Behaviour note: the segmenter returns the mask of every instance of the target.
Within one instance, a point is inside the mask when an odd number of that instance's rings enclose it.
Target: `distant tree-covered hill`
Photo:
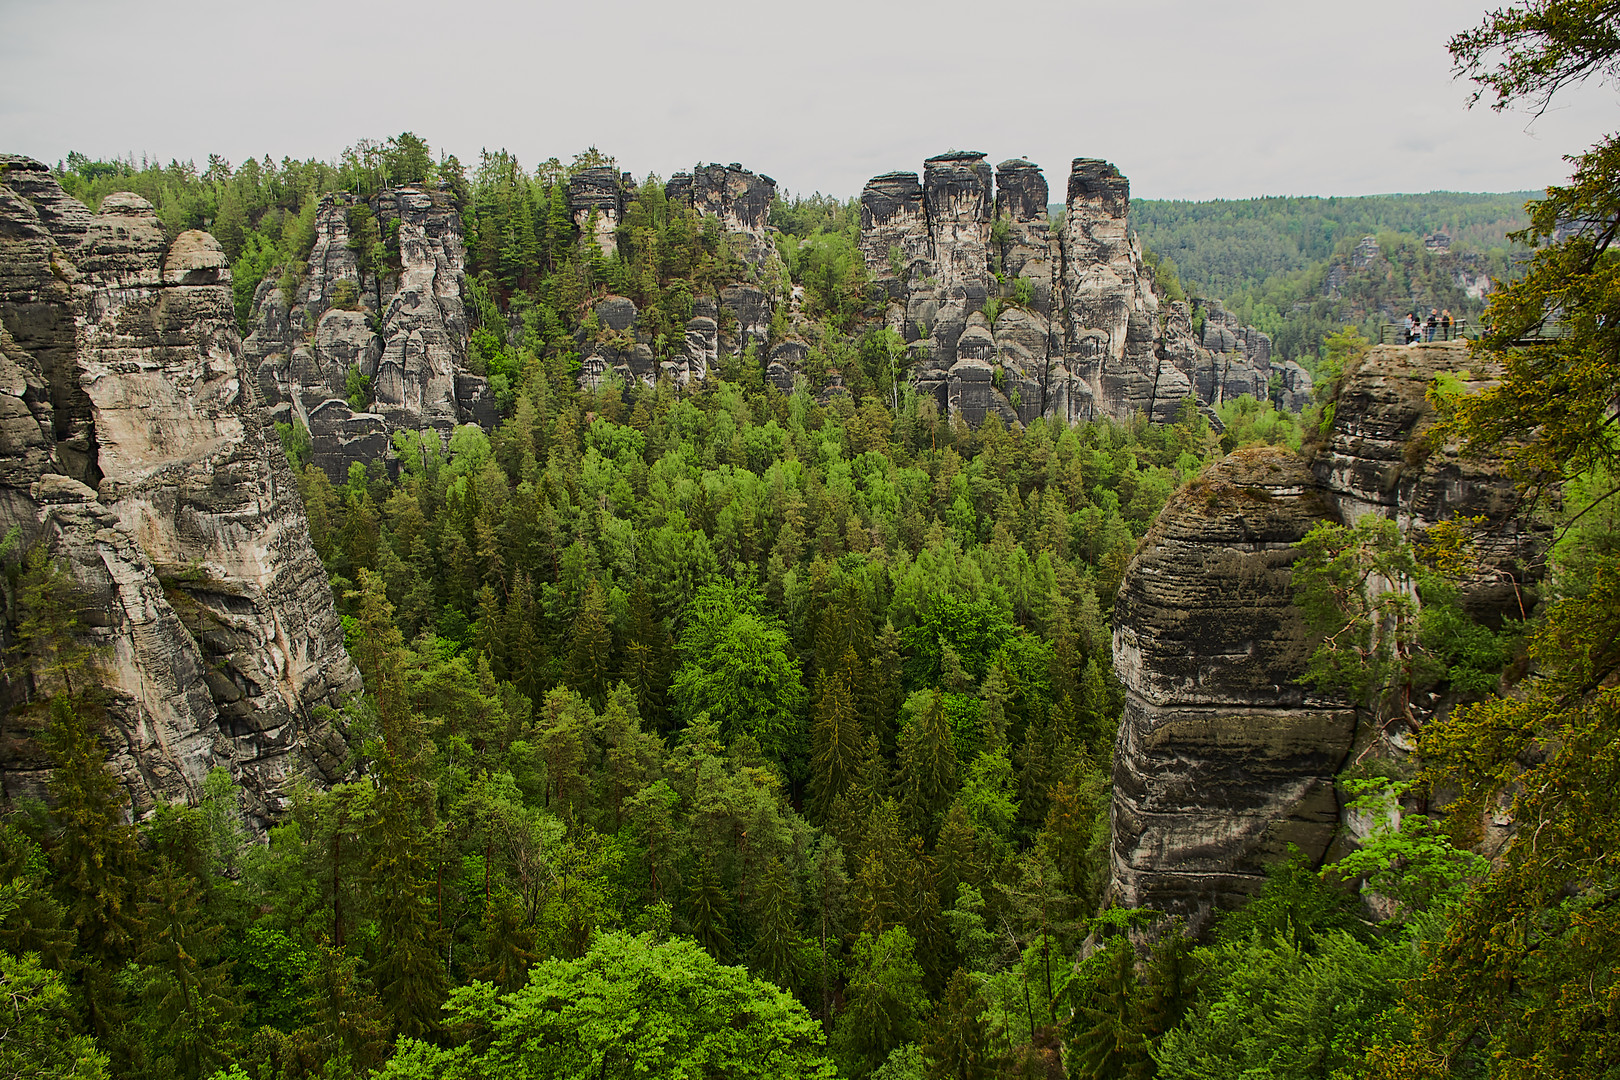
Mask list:
[[[1131,204],[1131,224],[1152,260],[1159,262],[1161,283],[1182,288],[1193,297],[1218,299],[1244,321],[1270,334],[1283,356],[1308,360],[1316,356],[1323,336],[1349,322],[1374,337],[1377,323],[1394,321],[1408,311],[1447,307],[1460,317],[1477,318],[1493,279],[1500,280],[1513,274],[1514,247],[1506,235],[1528,224],[1524,206],[1537,192],[1490,194],[1433,192],[1426,194],[1353,197],[1268,197],[1240,200],[1191,201],[1136,199]],[[1376,237],[1376,247],[1361,244],[1368,236]]]

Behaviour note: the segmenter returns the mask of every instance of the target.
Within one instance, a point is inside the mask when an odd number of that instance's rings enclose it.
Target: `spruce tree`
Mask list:
[[[606,596],[600,584],[592,579],[583,595],[573,625],[565,675],[568,685],[577,691],[595,710],[603,708],[611,674],[612,631],[608,621]]]
[[[992,1080],[996,1072],[989,1048],[989,1029],[984,1017],[987,1005],[978,995],[967,972],[958,967],[951,976],[944,995],[924,1029],[920,1045],[928,1080]]]
[[[148,974],[143,996],[153,1012],[153,1041],[172,1065],[175,1075],[197,1080],[230,1059],[235,1024],[243,1012],[220,952],[220,941],[225,929],[205,904],[197,882],[166,857],[160,857],[139,907],[143,935],[137,958]]]
[[[668,723],[667,696],[669,681],[675,667],[674,645],[668,630],[657,616],[645,577],[638,577],[632,590],[629,606],[630,622],[620,677],[633,693],[639,715],[657,731],[666,731]]]
[[[712,857],[703,860],[687,891],[687,919],[692,935],[715,959],[724,961],[732,950],[732,941],[727,926],[730,898],[721,884],[719,873]]]
[[[791,872],[781,859],[773,857],[766,869],[753,902],[756,929],[752,954],[751,968],[786,989],[792,989],[798,980],[798,954],[799,938],[796,916],[798,904],[796,885]]]
[[[812,761],[810,781],[811,808],[814,819],[824,821],[830,817],[834,802],[860,774],[867,738],[857,711],[856,684],[861,666],[853,646],[846,646],[840,663],[819,675],[812,723]]]
[[[906,819],[911,828],[932,838],[937,831],[938,818],[949,805],[957,786],[958,764],[952,731],[944,711],[943,695],[937,690],[932,692],[928,704],[901,735],[900,756],[901,789]]]
[[[369,875],[375,895],[386,898],[378,910],[379,952],[372,974],[396,1031],[423,1038],[437,1031],[439,1011],[447,991],[445,970],[437,951],[438,930],[426,895],[435,823],[434,790],[428,772],[428,747],[421,720],[411,709],[404,682],[403,643],[378,577],[363,571],[359,616],[362,645],[357,658],[373,695],[384,738],[375,816],[365,832],[370,856]]]

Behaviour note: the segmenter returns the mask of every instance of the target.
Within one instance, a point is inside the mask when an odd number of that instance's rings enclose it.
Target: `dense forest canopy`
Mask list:
[[[410,134],[354,146],[338,161],[62,162],[61,184],[92,207],[115,190],[147,196],[167,229],[210,228],[230,256],[242,329],[265,279],[294,284],[306,273],[320,196],[432,181],[454,194],[467,241],[472,363],[497,392],[499,424],[394,438],[395,460],[334,477],[307,462],[307,432],[281,432],[366,690],[332,718],[349,747],[343,782],[303,787],[263,844],[243,834],[230,775],[216,771],[197,806],[164,806],[138,822],[102,759],[105,700],[78,634],[84,602],[42,552],[5,548],[10,668],[46,690],[26,701],[47,734],[51,796],[0,821],[0,984],[10,997],[0,1061],[6,1075],[298,1079],[667,1075],[911,1077],[1610,1077],[1620,1042],[1620,986],[1615,973],[1615,516],[1614,362],[1613,237],[1559,227],[1614,212],[1610,142],[1535,210],[1530,271],[1492,309],[1497,350],[1559,311],[1577,331],[1514,354],[1503,386],[1470,404],[1436,380],[1433,398],[1477,444],[1511,443],[1527,490],[1567,485],[1543,608],[1524,624],[1484,628],[1464,615],[1444,544],[1415,552],[1379,522],[1316,531],[1300,549],[1302,615],[1325,629],[1316,688],[1377,703],[1390,678],[1458,706],[1422,732],[1425,773],[1373,762],[1341,776],[1352,810],[1376,826],[1336,869],[1283,861],[1257,898],[1195,942],[1147,912],[1105,908],[1112,757],[1121,707],[1108,619],[1125,568],[1172,492],[1231,449],[1263,441],[1310,453],[1332,411],[1293,416],[1246,397],[1221,405],[1222,435],[1192,406],[1175,421],[965,425],[907,387],[888,332],[870,320],[854,202],[785,196],[772,209],[778,260],[751,265],[715,221],[668,199],[655,176],[631,192],[611,256],[581,238],[564,199],[569,175],[613,160],[595,149],[528,168],[502,150],[465,167]],[[1291,355],[1322,357],[1324,407],[1367,347],[1356,331],[1395,304],[1452,298],[1458,257],[1504,280],[1523,196],[1433,196],[1134,205],[1133,217],[1168,286],[1222,299]],[[580,342],[605,335],[592,303],[609,292],[633,298],[659,348],[672,348],[696,298],[739,280],[799,301],[810,336],[806,383],[783,395],[745,352],[692,390],[578,381]],[[1555,71],[1620,55],[1607,5],[1539,0],[1522,26],[1501,12],[1454,44],[1461,61],[1510,98],[1546,85],[1545,66],[1488,68],[1474,49],[1544,42]],[[1462,849],[1501,807],[1545,827],[1489,865]],[[1376,236],[1383,283],[1327,282],[1365,235]],[[357,212],[350,228],[361,260],[388,260],[393,238]],[[1398,813],[1452,791],[1459,814]],[[1379,575],[1411,585],[1394,601],[1367,588]],[[1452,254],[1426,250],[1423,235],[1445,229]]]
[[[1484,280],[1505,281],[1514,277],[1520,253],[1507,235],[1528,225],[1527,204],[1543,196],[1536,192],[1489,194],[1433,193],[1352,197],[1275,197],[1201,202],[1133,199],[1130,220],[1151,260],[1157,264],[1162,289],[1220,301],[1243,322],[1270,334],[1281,355],[1307,363],[1320,356],[1322,339],[1348,323],[1376,341],[1379,324],[1397,321],[1408,312],[1447,308],[1457,317],[1478,321],[1486,301],[1468,290]],[[1373,236],[1378,257],[1372,266],[1356,258],[1359,243]],[[1450,245],[1442,252],[1424,240],[1443,233]]]

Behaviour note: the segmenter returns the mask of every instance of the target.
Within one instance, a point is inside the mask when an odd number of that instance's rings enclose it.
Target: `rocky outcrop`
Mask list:
[[[354,464],[385,459],[395,431],[427,431],[446,441],[456,425],[468,422],[493,423],[496,408],[486,380],[467,369],[469,326],[462,299],[466,260],[459,215],[447,192],[405,186],[363,201],[345,193],[324,197],[317,212],[315,244],[294,297],[283,296],[279,282],[268,278],[259,286],[244,354],[275,420],[304,425],[312,436],[312,460],[340,480]],[[373,227],[386,256],[374,263],[366,248]]]
[[[1015,423],[1043,416],[1072,421],[1105,415],[1123,419],[1141,411],[1157,421],[1172,420],[1186,397],[1218,405],[1229,383],[1265,397],[1271,389],[1270,340],[1250,330],[1230,341],[1217,332],[1214,352],[1194,337],[1187,311],[1162,313],[1138,245],[1128,230],[1129,184],[1113,165],[1094,159],[1075,159],[1069,179],[1063,229],[1054,235],[1047,211],[1048,187],[1037,165],[1021,158],[1004,161],[992,172],[982,152],[952,152],[926,161],[923,174],[885,173],[869,182],[861,197],[861,250],[886,309],[886,323],[906,336],[914,386],[974,424],[993,412]],[[1283,374],[1283,405],[1297,409],[1310,397],[1309,375],[1296,366]],[[969,331],[976,313],[984,319],[983,334]]]
[[[1314,384],[1310,373],[1295,362],[1273,357],[1271,337],[1257,329],[1245,326],[1216,300],[1201,302],[1204,323],[1200,349],[1189,349],[1167,331],[1165,351],[1190,380],[1196,398],[1214,407],[1245,394],[1262,401],[1269,400],[1284,410],[1299,412],[1314,399]]]
[[[1467,346],[1455,343],[1376,348],[1347,375],[1335,401],[1331,430],[1308,461],[1279,449],[1239,450],[1176,494],[1165,507],[1127,570],[1113,610],[1115,664],[1128,696],[1114,757],[1112,892],[1121,903],[1187,916],[1194,928],[1207,924],[1213,912],[1239,904],[1262,884],[1262,868],[1293,843],[1315,860],[1326,854],[1341,819],[1333,778],[1352,751],[1396,752],[1403,733],[1359,722],[1357,711],[1309,696],[1299,681],[1313,646],[1290,595],[1294,545],[1320,520],[1350,524],[1371,513],[1394,519],[1414,541],[1438,522],[1458,517],[1485,517],[1492,525],[1478,542],[1484,569],[1464,586],[1464,603],[1479,617],[1523,616],[1546,537],[1513,521],[1514,491],[1499,463],[1467,461],[1433,437],[1435,414],[1424,393],[1442,372],[1477,390],[1492,372],[1470,372]]]
[[[567,182],[567,201],[573,221],[583,237],[593,240],[606,257],[617,253],[616,230],[624,215],[626,194],[632,187],[630,173],[621,173],[613,166],[596,166],[582,169],[570,176]]]
[[[209,769],[226,765],[249,792],[249,810],[262,822],[278,810],[289,782],[320,764],[336,770],[344,747],[314,713],[359,688],[358,676],[346,653],[325,573],[313,551],[297,490],[236,335],[229,269],[219,245],[206,233],[188,232],[169,242],[149,204],[134,195],[109,195],[98,214],[73,209],[44,166],[25,158],[0,158],[0,483],[0,531],[16,526],[26,542],[42,541],[85,595],[84,621],[110,691],[111,758],[140,810],[158,801],[195,798]],[[41,792],[43,761],[25,751],[0,762],[0,782],[10,799]]]
[[[1333,781],[1349,752],[1355,728],[1354,712],[1310,699],[1296,680],[1304,673],[1310,642],[1289,586],[1294,546],[1316,522],[1332,516],[1305,464],[1284,450],[1255,449],[1237,452],[1171,498],[1130,566],[1114,607],[1115,663],[1127,694],[1114,761],[1112,888],[1118,902],[1187,916],[1194,930],[1206,924],[1214,911],[1238,904],[1262,885],[1264,865],[1284,855],[1290,843],[1319,859],[1333,839],[1339,816]]]
[[[695,167],[691,173],[676,172],[666,185],[666,197],[693,207],[699,214],[717,219],[725,231],[739,238],[738,254],[752,266],[762,266],[776,253],[768,224],[771,205],[776,195],[776,182],[770,177],[744,169],[740,164],[720,165],[712,163]]]
[[[1483,566],[1474,579],[1466,583],[1465,600],[1473,615],[1489,618],[1522,618],[1534,602],[1524,596],[1525,587],[1539,577],[1541,556],[1547,541],[1547,530],[1514,514],[1521,498],[1499,463],[1461,456],[1453,443],[1436,443],[1432,430],[1438,418],[1427,395],[1437,375],[1444,373],[1459,387],[1473,392],[1488,386],[1499,372],[1479,367],[1466,342],[1374,347],[1346,376],[1333,404],[1333,425],[1311,462],[1317,481],[1347,523],[1372,513],[1395,519],[1406,535],[1419,540],[1437,523],[1458,516],[1483,518],[1493,526],[1479,535],[1475,549]]]
[[[582,351],[581,385],[599,387],[611,371],[625,386],[637,381],[653,386],[661,370],[651,348],[651,336],[637,329],[638,312],[635,303],[626,297],[609,295],[594,306],[595,327],[582,329],[578,335]],[[670,372],[679,383],[690,381],[689,373]]]

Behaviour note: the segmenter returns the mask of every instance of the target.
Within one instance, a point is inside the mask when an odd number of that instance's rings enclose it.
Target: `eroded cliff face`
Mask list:
[[[486,380],[466,367],[470,327],[462,299],[466,259],[459,215],[447,192],[404,186],[363,201],[344,193],[324,197],[317,212],[315,243],[295,297],[283,297],[279,282],[267,277],[258,290],[244,354],[274,420],[299,423],[311,433],[312,461],[340,480],[351,465],[386,458],[394,431],[432,432],[445,441],[458,423],[493,424],[498,413]],[[361,251],[352,229],[371,219],[385,251],[382,259]],[[351,371],[369,381],[365,404],[358,412],[349,398]]]
[[[1243,392],[1270,397],[1273,373],[1281,377],[1283,405],[1298,410],[1311,396],[1310,376],[1296,365],[1271,364],[1269,339],[1255,330],[1230,331],[1230,317],[1213,305],[1203,342],[1195,338],[1185,305],[1161,308],[1139,248],[1128,228],[1129,184],[1113,165],[1096,159],[1074,159],[1070,173],[1062,228],[1054,233],[1047,211],[1048,187],[1038,165],[1020,158],[1004,161],[992,172],[982,152],[954,152],[925,161],[923,174],[887,173],[870,180],[861,197],[861,246],[868,270],[887,303],[886,322],[907,338],[916,386],[974,425],[992,412],[1013,423],[1044,416],[1073,421],[1102,416],[1125,418],[1140,410],[1154,420],[1169,421],[1188,396],[1210,406]]]
[[[1437,523],[1456,516],[1483,518],[1493,526],[1479,534],[1475,547],[1483,566],[1465,585],[1464,601],[1471,613],[1481,618],[1523,618],[1533,602],[1524,589],[1537,578],[1548,532],[1515,516],[1520,497],[1498,463],[1462,458],[1455,445],[1435,442],[1431,433],[1438,416],[1427,396],[1437,374],[1446,373],[1458,388],[1477,392],[1497,376],[1495,369],[1479,369],[1464,341],[1406,346],[1381,346],[1373,349],[1346,376],[1335,403],[1331,432],[1311,462],[1316,478],[1347,523],[1372,513],[1395,519],[1407,536],[1419,540]]]
[[[608,295],[593,307],[603,334],[594,341],[578,336],[581,355],[580,385],[589,388],[599,387],[610,372],[627,385],[637,381],[652,386],[661,375],[683,388],[708,377],[722,357],[740,357],[752,344],[767,378],[785,392],[791,392],[805,345],[792,339],[768,343],[776,300],[761,285],[779,275],[779,263],[768,219],[776,191],[775,181],[735,164],[708,164],[675,174],[666,185],[666,198],[693,208],[701,216],[716,221],[748,269],[749,280],[720,289],[718,296],[697,296],[681,342],[660,357],[653,352],[654,337],[639,325],[639,313],[632,299]],[[605,177],[590,190],[605,191]],[[618,190],[628,188],[627,173]],[[571,206],[576,186],[570,181]],[[607,202],[605,193],[592,206]],[[586,221],[576,210],[576,223]]]
[[[1297,681],[1304,672],[1311,645],[1289,587],[1295,545],[1316,522],[1333,518],[1306,464],[1285,450],[1253,449],[1236,452],[1171,498],[1127,572],[1114,608],[1116,667],[1127,692],[1114,763],[1112,882],[1119,903],[1185,915],[1196,930],[1217,910],[1237,905],[1263,883],[1263,868],[1294,844],[1316,859],[1326,851],[1339,821],[1334,780],[1353,744],[1355,713],[1309,697]]]
[[[94,215],[62,193],[42,164],[7,156],[0,164],[0,531],[17,526],[26,543],[41,539],[86,596],[90,643],[101,647],[105,682],[111,692],[112,760],[140,811],[161,800],[194,798],[210,768],[226,765],[249,792],[249,811],[263,822],[279,809],[291,779],[312,771],[335,775],[345,750],[313,712],[359,688],[358,675],[346,652],[324,569],[313,551],[299,496],[235,332],[229,268],[217,243],[207,233],[187,232],[169,244],[150,205],[134,195],[110,195]],[[25,732],[0,766],[6,798],[41,794],[47,764]]]
[[[1482,518],[1493,526],[1481,534],[1482,571],[1464,585],[1464,604],[1480,617],[1518,616],[1529,605],[1545,535],[1513,521],[1514,488],[1496,463],[1462,460],[1453,446],[1434,439],[1435,412],[1425,393],[1441,373],[1477,389],[1491,373],[1471,372],[1466,343],[1376,347],[1343,381],[1327,436],[1308,461],[1280,449],[1238,450],[1171,498],[1127,570],[1114,609],[1115,663],[1128,695],[1114,758],[1112,893],[1122,903],[1186,916],[1194,930],[1206,925],[1215,911],[1237,906],[1263,884],[1263,867],[1293,844],[1317,861],[1326,854],[1342,820],[1334,779],[1351,755],[1402,755],[1412,733],[1399,724],[1372,724],[1352,709],[1309,695],[1299,681],[1313,645],[1290,597],[1296,543],[1319,521],[1350,524],[1371,513],[1391,518],[1415,541],[1439,522],[1459,517]],[[1440,702],[1414,702],[1419,712]]]

